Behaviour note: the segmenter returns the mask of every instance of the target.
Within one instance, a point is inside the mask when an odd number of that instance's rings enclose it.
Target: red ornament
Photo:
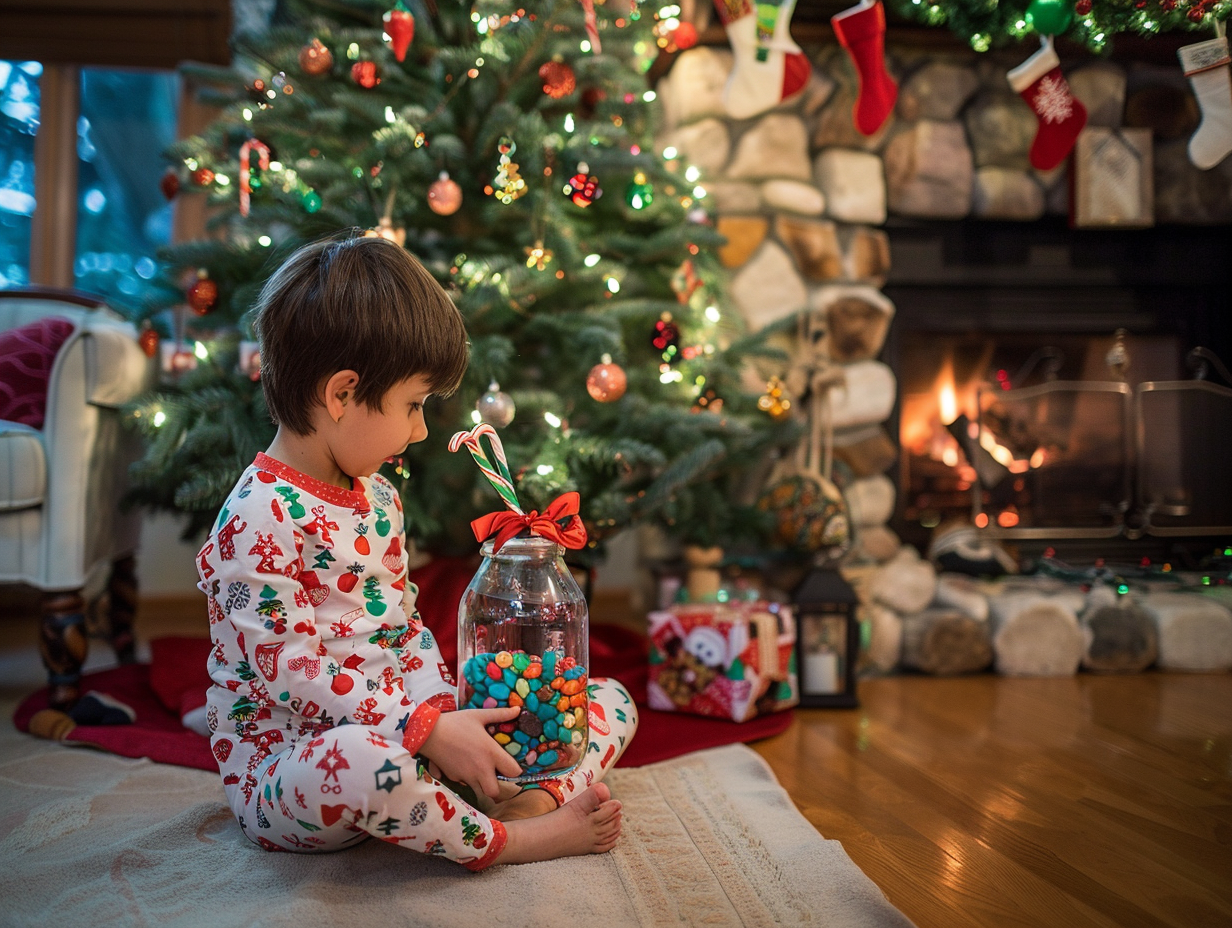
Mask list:
[[[159,184],[161,192],[168,201],[172,200],[178,193],[180,186],[180,180],[177,172],[172,168],[168,168],[160,180]]]
[[[395,6],[384,14],[385,31],[391,39],[389,43],[397,61],[404,61],[409,46],[413,39],[415,22],[413,16],[402,1],[398,0]]]
[[[1084,16],[1090,13],[1092,6],[1092,0],[1077,0],[1075,7],[1076,14],[1077,13]]]
[[[298,59],[302,71],[309,76],[320,76],[331,70],[333,65],[333,56],[329,49],[317,38],[313,38],[308,45],[304,46],[299,52]]]
[[[158,353],[160,339],[156,330],[147,322],[143,326],[138,339],[139,345],[146,356],[152,358]]]
[[[602,363],[596,365],[590,370],[586,382],[587,393],[598,402],[614,402],[623,396],[627,387],[627,376],[625,372],[619,365],[612,363],[609,356],[605,355]]]
[[[381,82],[376,65],[373,61],[358,61],[351,67],[351,77],[356,84],[365,89],[371,89]]]
[[[606,99],[606,92],[600,88],[596,87],[589,87],[582,91],[579,110],[579,114],[585,118],[592,118],[599,104]]]
[[[463,197],[462,191],[458,184],[451,179],[446,172],[442,172],[438,180],[432,183],[427,192],[428,205],[435,213],[445,216],[452,215],[460,208]]]
[[[665,351],[669,348],[678,344],[680,335],[678,328],[672,320],[670,314],[665,313],[663,317],[655,323],[655,333],[651,339],[652,346],[661,351]]]
[[[585,208],[603,195],[597,177],[588,173],[587,166],[579,164],[579,171],[566,184],[563,189],[564,194],[570,197],[575,205]]]
[[[671,33],[671,39],[678,49],[684,50],[692,47],[696,45],[698,41],[698,33],[696,28],[691,22],[683,22]]]
[[[169,367],[172,372],[179,373],[195,369],[197,366],[197,360],[196,356],[192,351],[181,349],[176,351],[170,356],[169,363]]]
[[[1188,11],[1187,16],[1190,21],[1194,23],[1200,23],[1203,19],[1205,15],[1205,11],[1199,7],[1193,7]]]
[[[193,182],[199,186],[204,187],[213,184],[215,177],[214,171],[208,168],[202,167],[193,171],[191,175]]]
[[[188,303],[196,315],[203,316],[211,310],[216,302],[218,294],[217,284],[208,277],[208,272],[200,269],[197,281],[190,286],[187,295]]]
[[[545,63],[538,70],[539,77],[544,81],[543,92],[553,99],[559,99],[573,92],[576,88],[576,79],[572,68],[565,62],[552,60]]]

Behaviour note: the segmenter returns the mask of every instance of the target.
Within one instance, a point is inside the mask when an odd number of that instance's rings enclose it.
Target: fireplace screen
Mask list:
[[[978,486],[972,494],[973,520],[978,527],[996,525],[1015,537],[1116,536],[1131,505],[1130,440],[1132,393],[1128,384],[1111,382],[1054,381],[1010,391],[980,389],[977,394],[979,418],[964,447],[969,459],[975,457]]]
[[[906,523],[926,529],[958,519],[1007,538],[1038,539],[1136,537],[1142,534],[1198,535],[1232,531],[1232,481],[1227,479],[1232,451],[1232,389],[1203,380],[1180,380],[1180,353],[1172,337],[1129,337],[1120,332],[1114,337],[1063,337],[1054,344],[1004,336],[914,338],[902,364],[900,494],[900,514]]]

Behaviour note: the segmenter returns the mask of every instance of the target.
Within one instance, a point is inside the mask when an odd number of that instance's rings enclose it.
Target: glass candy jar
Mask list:
[[[522,710],[514,721],[488,727],[489,732],[521,766],[521,775],[510,779],[522,784],[566,775],[578,764],[588,749],[588,611],[584,596],[563,561],[564,548],[549,539],[534,536],[512,538],[494,553],[492,540],[483,544],[481,565],[464,593],[459,606],[459,707],[463,709],[517,706]]]

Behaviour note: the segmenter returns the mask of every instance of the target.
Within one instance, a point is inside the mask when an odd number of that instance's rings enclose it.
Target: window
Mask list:
[[[158,188],[165,166],[160,152],[176,138],[179,80],[172,71],[95,68],[61,68],[65,80],[77,83],[73,93],[40,97],[40,81],[47,78],[39,62],[0,62],[0,288],[50,281],[31,278],[32,242],[48,240],[37,232],[38,220],[47,223],[64,216],[74,227],[49,229],[52,238],[72,248],[70,273],[68,253],[64,254],[64,273],[50,275],[54,281],[100,295],[117,307],[136,307],[157,271],[155,250],[172,239],[172,209]],[[49,136],[63,141],[36,147],[36,136],[53,125],[68,126],[67,131]],[[61,181],[36,188],[36,172],[41,169]],[[70,158],[68,178],[54,167]],[[75,139],[75,153],[49,149],[70,147]]]
[[[119,70],[90,68],[82,69],[80,113],[77,123],[78,199],[74,276],[75,287],[103,296],[117,306],[137,301],[156,271],[155,249],[171,241],[172,207],[159,190],[159,179],[167,167],[160,153],[175,140],[178,80],[172,72]]]
[[[43,69],[39,63],[0,61],[0,287],[24,286],[29,281],[31,226],[36,204],[35,191],[35,138],[40,120],[39,79]]]

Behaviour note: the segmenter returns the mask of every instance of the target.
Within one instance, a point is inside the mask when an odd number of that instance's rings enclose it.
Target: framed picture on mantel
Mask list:
[[[1154,225],[1154,206],[1152,136],[1150,129],[1087,127],[1079,136],[1073,152],[1071,218],[1076,228],[1140,228]]]

